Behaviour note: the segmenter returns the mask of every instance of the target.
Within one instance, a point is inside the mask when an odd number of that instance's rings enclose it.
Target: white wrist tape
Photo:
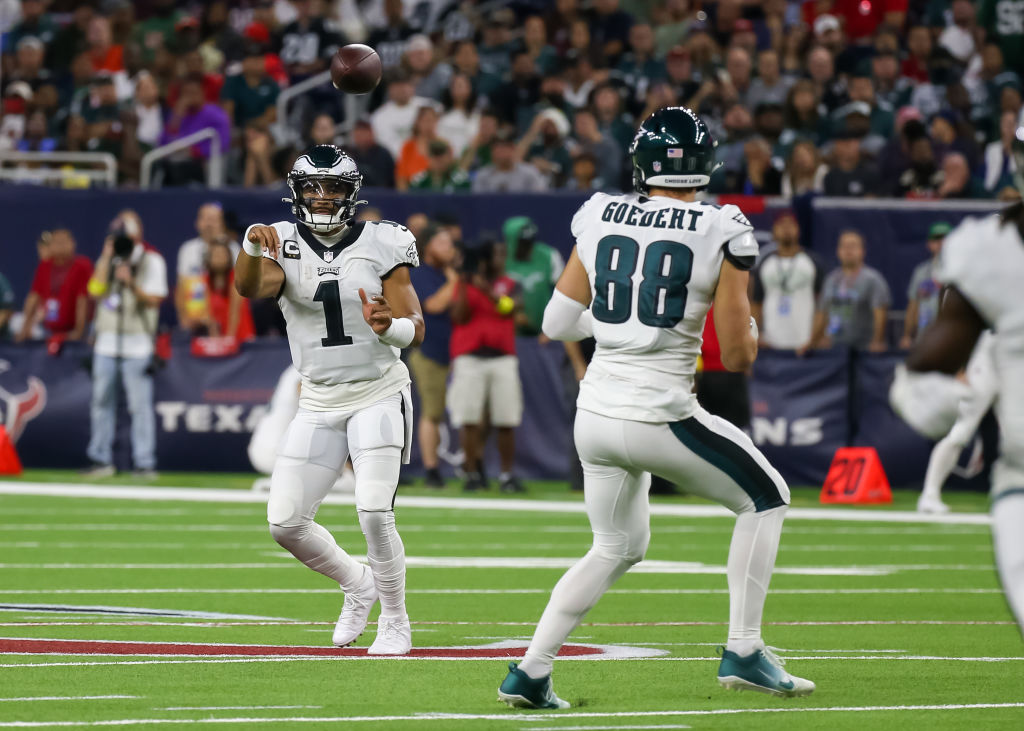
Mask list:
[[[394,318],[387,330],[377,336],[381,342],[399,348],[406,348],[411,344],[415,336],[415,324],[408,318]]]
[[[254,224],[246,229],[242,242],[242,248],[245,253],[252,257],[261,258],[263,255],[263,250],[262,245],[251,242],[249,238],[249,233],[254,226],[261,226],[264,224]]]

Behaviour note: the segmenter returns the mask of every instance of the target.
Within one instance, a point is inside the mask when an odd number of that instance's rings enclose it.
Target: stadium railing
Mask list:
[[[221,188],[224,184],[224,152],[221,148],[220,136],[214,127],[207,127],[162,146],[155,148],[143,156],[140,169],[140,187],[149,190],[152,186],[152,174],[155,163],[205,140],[209,139],[211,143],[211,154],[206,166],[207,188]]]
[[[117,159],[113,154],[97,152],[34,152],[6,151],[0,153],[0,180],[7,182],[44,184],[53,183],[67,187],[86,187],[94,183],[102,183],[110,187],[115,187],[117,182]],[[16,167],[5,167],[9,164],[23,164]],[[83,181],[88,182],[87,186],[79,185]],[[26,163],[32,167],[24,167]]]

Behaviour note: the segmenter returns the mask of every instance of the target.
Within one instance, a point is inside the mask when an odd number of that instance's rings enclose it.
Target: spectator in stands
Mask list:
[[[840,234],[837,250],[837,256],[840,266],[829,274],[823,283],[810,342],[798,352],[805,352],[807,348],[826,348],[834,346],[844,346],[854,348],[866,348],[872,352],[881,352],[887,350],[886,331],[888,309],[891,303],[890,290],[883,276],[876,270],[864,265],[865,253],[863,236],[859,232],[847,229]]]
[[[265,56],[266,49],[262,45],[252,42],[245,44],[241,66],[241,73],[227,77],[221,91],[221,104],[225,112],[238,130],[244,128],[251,122],[255,122],[265,129],[276,120],[276,103],[279,92],[278,84],[266,73]]]
[[[973,139],[974,130],[960,120],[953,111],[943,111],[933,117],[930,126],[929,130],[936,156],[943,160],[948,152],[957,152],[965,157],[970,167],[976,167],[979,156],[978,148]]]
[[[182,84],[180,96],[170,117],[166,123],[160,143],[167,144],[209,127],[216,130],[222,156],[230,149],[230,121],[226,113],[219,106],[205,102],[203,80],[201,76],[189,75]],[[211,140],[207,139],[192,146],[165,166],[165,182],[172,185],[204,180],[205,172],[203,163],[209,159],[212,153]]]
[[[563,91],[563,97],[571,109],[579,109],[588,106],[591,94],[597,83],[593,63],[588,54],[572,51],[565,55],[568,68],[565,74],[566,85]]]
[[[208,335],[230,337],[240,341],[248,340],[254,337],[255,331],[248,301],[236,292],[234,285],[234,256],[230,246],[222,239],[209,244],[205,260],[204,282],[206,302],[205,322]]]
[[[744,169],[729,192],[745,195],[780,195],[782,172],[774,166],[772,159],[772,152],[771,145],[762,137],[756,137],[746,141],[743,145],[744,159]]]
[[[323,16],[321,5],[310,0],[293,0],[292,4],[296,14],[295,19],[281,30],[277,40],[277,50],[290,79],[293,83],[311,76],[327,68],[333,53],[347,41]]]
[[[935,156],[931,140],[923,133],[919,136],[915,134],[908,140],[908,167],[899,173],[894,190],[895,195],[902,197],[913,198],[932,197],[942,181],[942,174],[936,163]],[[912,124],[908,122],[904,130]],[[911,127],[912,132],[916,129]]]
[[[417,34],[408,39],[403,63],[408,70],[415,88],[415,95],[436,101],[440,99],[449,82],[452,72],[451,66],[446,63],[437,63],[434,46],[429,37],[423,34]]]
[[[45,52],[45,47],[42,41],[34,36],[25,36],[19,41],[16,51],[14,67],[5,80],[6,84],[15,81],[25,81],[35,93],[44,84],[53,83],[53,74],[44,66]]]
[[[500,8],[493,11],[484,23],[481,42],[478,46],[479,61],[481,69],[500,78],[510,70],[510,61],[516,45],[512,37],[511,29],[515,24],[515,14],[510,8]]]
[[[451,59],[454,72],[466,75],[473,83],[474,91],[483,98],[489,97],[500,85],[501,81],[500,75],[490,68],[481,68],[480,58],[476,45],[471,41],[463,41],[456,44],[454,52]]]
[[[160,91],[153,76],[147,70],[137,74],[133,110],[138,121],[137,138],[144,146],[148,150],[158,146],[163,133],[164,123],[164,109],[160,100]]]
[[[610,137],[623,152],[628,149],[636,132],[635,127],[631,119],[624,113],[622,98],[617,89],[609,84],[597,87],[592,95],[593,103],[592,108],[599,128],[602,133]]]
[[[440,443],[440,429],[445,417],[446,387],[450,364],[449,345],[452,329],[449,311],[459,279],[455,266],[456,250],[449,233],[442,228],[431,225],[416,236],[421,265],[410,272],[410,277],[422,304],[424,320],[427,326],[425,339],[421,345],[409,353],[409,365],[419,398],[418,438],[422,462],[426,471],[425,484],[431,487],[444,487],[444,481],[441,475],[438,454]]]
[[[781,182],[781,195],[788,198],[813,192],[818,193],[822,192],[824,185],[824,180],[829,168],[823,163],[817,147],[814,143],[807,140],[802,140],[794,144],[791,150]]]
[[[630,29],[633,23],[633,17],[619,8],[619,0],[594,0],[590,16],[590,33],[594,46],[599,49],[604,57],[613,65],[617,62],[626,49]]]
[[[10,334],[9,324],[14,312],[15,302],[15,293],[8,280],[0,272],[0,342],[8,341]]]
[[[212,104],[221,104],[221,94],[225,80],[223,75],[217,72],[209,71],[203,56],[198,48],[194,48],[177,57],[179,61],[177,65],[181,68],[183,73],[178,74],[176,80],[168,86],[167,97],[167,105],[173,109],[177,104],[183,86],[189,77],[194,77],[202,81],[204,102]]]
[[[94,72],[98,73],[103,71],[114,74],[124,71],[123,56],[123,46],[114,43],[109,20],[103,16],[96,16],[90,21],[87,32],[88,49]]]
[[[31,36],[40,40],[46,47],[50,47],[58,31],[58,27],[51,15],[46,12],[47,3],[43,0],[21,0],[21,20],[5,36],[4,49],[6,54],[17,48],[23,38]]]
[[[363,185],[370,187],[395,188],[395,161],[388,149],[377,143],[374,127],[369,119],[361,118],[355,122],[352,132],[352,143],[344,148],[356,163],[363,177]],[[326,123],[322,118],[331,119],[326,115],[322,115],[320,125],[325,127]]]
[[[117,383],[123,384],[131,419],[131,440],[135,478],[152,479],[156,476],[156,428],[153,401],[154,342],[159,306],[168,293],[166,263],[160,254],[143,243],[141,222],[133,211],[124,211],[114,221],[88,286],[89,292],[97,301],[96,332],[92,364],[91,434],[87,454],[92,463],[86,474],[91,477],[106,477],[115,474],[113,455],[118,396]]]
[[[280,182],[281,177],[275,169],[274,162],[275,149],[273,139],[266,126],[255,120],[248,123],[243,132],[244,154],[243,185],[247,187],[274,185]]]
[[[82,106],[81,115],[86,123],[90,149],[118,154],[121,133],[120,122],[121,115],[113,77],[105,72],[95,77],[92,84],[93,95],[90,103]]]
[[[942,180],[936,192],[937,198],[948,198],[955,199],[976,197],[974,181],[971,176],[968,161],[962,154],[955,152],[949,152],[942,159]]]
[[[144,59],[147,63],[153,61],[159,51],[164,50],[175,51],[176,34],[175,28],[179,21],[185,16],[185,12],[177,7],[177,0],[153,0],[151,4],[153,9],[151,15],[137,25],[134,32],[136,41],[143,50]]]
[[[451,422],[461,429],[461,442],[465,456],[464,471],[466,475],[464,489],[472,491],[486,488],[481,472],[483,461],[485,412],[497,435],[497,444],[501,463],[500,488],[502,492],[523,492],[523,487],[514,474],[515,430],[521,422],[523,403],[515,344],[515,282],[504,274],[506,255],[502,242],[482,244],[465,252],[462,274],[451,304],[452,330],[450,353],[452,360],[452,376],[448,396],[448,409]]]
[[[950,7],[950,14],[952,22],[941,30],[937,39],[937,44],[944,49],[961,64],[967,65],[977,50],[978,27],[976,22],[974,4],[969,0],[953,0]]]
[[[877,196],[880,190],[880,180],[878,171],[874,164],[864,159],[861,153],[861,141],[865,130],[857,128],[854,121],[848,116],[841,129],[836,135],[834,147],[834,163],[824,178],[823,187],[825,195],[846,197],[850,196],[865,197]]]
[[[576,114],[574,120],[574,135],[577,146],[577,154],[588,154],[598,161],[598,177],[615,190],[619,190],[619,183],[622,173],[624,152],[610,136],[602,133],[598,126],[595,115],[588,109],[581,109]]]
[[[372,113],[371,122],[376,140],[396,159],[400,156],[402,146],[411,135],[418,111],[423,106],[428,104],[429,100],[415,95],[415,88],[408,73],[399,69],[392,72],[387,82],[387,101]]]
[[[412,177],[409,186],[410,191],[426,191],[447,193],[466,192],[470,191],[471,185],[468,175],[455,163],[449,143],[442,139],[437,139],[430,142],[428,146],[428,164],[427,169]]]
[[[627,88],[633,90],[633,99],[638,102],[644,99],[648,89],[653,82],[665,77],[666,69],[665,63],[655,55],[655,37],[653,27],[648,22],[637,22],[629,30],[629,49],[623,56],[616,68],[617,76],[623,81]]]
[[[751,109],[757,109],[761,104],[771,103],[781,105],[785,105],[789,91],[795,81],[790,78],[782,76],[778,53],[773,49],[769,48],[759,52],[757,58],[757,77],[750,81],[749,89],[746,95],[748,104]]]
[[[544,177],[533,165],[518,160],[516,155],[515,134],[511,129],[499,130],[495,138],[491,151],[492,163],[478,170],[473,181],[472,191],[483,193],[541,192],[547,189],[547,183]]]
[[[871,59],[871,76],[875,90],[876,98],[881,102],[885,102],[892,109],[897,109],[905,105],[909,99],[912,85],[910,81],[900,75],[900,69],[899,58],[895,52],[878,52]]]
[[[835,72],[834,59],[830,51],[823,46],[817,45],[808,52],[806,62],[808,75],[813,83],[816,95],[830,113],[846,102],[848,98],[845,85],[842,80],[837,78]]]
[[[517,143],[517,155],[522,159],[527,160],[544,175],[550,188],[557,188],[562,186],[568,177],[571,166],[571,153],[566,141],[570,128],[570,124],[564,113],[554,108],[548,108],[535,116],[528,131]]]
[[[908,304],[905,314],[903,334],[900,341],[900,348],[909,349],[914,341],[935,318],[938,312],[942,285],[938,279],[939,257],[944,239],[952,229],[949,223],[942,221],[932,223],[928,230],[927,245],[930,258],[914,268],[907,291]]]
[[[460,160],[460,166],[465,170],[477,170],[490,164],[492,159],[492,149],[499,129],[498,114],[492,109],[486,109],[481,112],[480,123],[476,136],[470,139],[469,143],[464,151]]]
[[[806,344],[811,338],[816,302],[821,290],[824,277],[824,270],[818,258],[801,247],[799,225],[792,211],[786,210],[778,215],[773,225],[773,242],[776,248],[760,258],[752,274],[751,312],[758,324],[761,346],[778,349],[797,350]]]
[[[183,329],[190,332],[206,325],[201,316],[204,309],[203,303],[205,296],[204,276],[206,271],[206,262],[212,245],[223,242],[229,245],[232,263],[237,258],[240,248],[238,242],[228,239],[223,210],[220,204],[215,202],[209,202],[201,205],[198,210],[195,225],[198,236],[183,243],[178,250],[176,276],[175,303],[179,325]]]
[[[89,306],[86,288],[93,269],[92,264],[86,256],[76,255],[76,241],[69,229],[59,228],[51,232],[46,247],[46,259],[41,259],[33,278],[29,293],[24,304],[22,326],[15,338],[16,343],[30,338],[38,323],[42,324],[48,334],[61,337],[68,340],[81,340],[85,334],[89,316]]]
[[[58,146],[58,140],[54,137],[48,136],[47,121],[45,114],[40,110],[36,110],[29,115],[26,123],[24,136],[18,142],[16,150],[26,152],[48,152],[56,150]]]
[[[407,190],[411,179],[420,173],[426,171],[429,166],[428,149],[431,143],[437,141],[444,141],[437,135],[437,124],[439,115],[435,107],[429,104],[419,107],[413,126],[411,135],[403,144],[395,166],[395,185],[398,190]]]
[[[1021,23],[1019,6],[992,0],[987,0],[981,4],[978,16],[978,26],[985,30],[988,42],[996,44],[1001,51],[1007,67],[1019,74],[1024,74],[1024,27]]]
[[[442,101],[445,111],[441,116],[437,125],[437,134],[447,141],[457,157],[461,157],[469,143],[478,133],[480,122],[480,113],[477,107],[477,96],[469,76],[457,71],[451,77],[448,88],[442,96]]]
[[[878,99],[874,87],[874,83],[870,75],[858,72],[851,75],[849,82],[849,95],[852,103],[866,105],[869,119],[870,127],[869,137],[870,143],[869,149],[873,153],[878,153],[884,145],[893,135],[895,119],[893,109],[886,101]]]
[[[545,23],[548,37],[559,56],[563,56],[568,51],[572,22],[582,18],[579,6],[579,0],[556,0],[545,17]]]
[[[999,138],[991,142],[985,147],[981,174],[984,188],[989,197],[995,197],[1006,189],[1014,186],[1013,175],[1016,171],[1016,165],[1012,150],[1013,143],[1017,126],[1017,115],[1011,111],[1005,111],[999,117]]]
[[[597,162],[590,153],[583,152],[576,155],[572,161],[571,176],[564,186],[564,189],[589,192],[604,191],[612,191],[616,190],[615,186],[610,186],[602,179],[597,176],[598,167]]]
[[[523,34],[520,44],[520,48],[531,57],[535,67],[541,75],[547,75],[556,71],[558,56],[553,46],[548,44],[547,31],[543,18],[538,15],[529,15],[523,23]]]
[[[820,112],[820,101],[814,82],[804,79],[796,82],[789,91],[784,109],[784,115],[786,131],[783,136],[784,141],[791,142],[796,139],[806,139],[816,141],[823,140],[826,136],[825,123]]]
[[[517,283],[522,302],[522,309],[516,316],[517,334],[532,337],[543,337],[541,327],[545,308],[565,265],[562,257],[556,249],[537,240],[538,229],[534,222],[527,216],[516,216],[505,221],[502,231],[506,246],[507,256],[505,267],[507,276]]]
[[[533,117],[533,107],[539,102],[541,80],[529,55],[524,52],[514,54],[511,71],[507,80],[491,95],[491,101],[502,120],[514,123],[518,130],[525,130]]]
[[[404,6],[402,0],[383,0],[383,11],[386,25],[373,31],[369,36],[366,43],[377,51],[385,71],[396,67],[401,63],[408,39],[416,33],[404,18]]]

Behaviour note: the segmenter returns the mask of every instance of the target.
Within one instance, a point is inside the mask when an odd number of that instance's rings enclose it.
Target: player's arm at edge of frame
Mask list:
[[[592,297],[589,277],[574,247],[543,314],[542,332],[552,340],[577,341],[593,335],[593,324],[589,307]]]
[[[722,264],[719,279],[714,298],[714,325],[721,349],[721,358],[723,366],[729,371],[744,371],[754,364],[757,354],[757,341],[751,331],[750,320],[751,314],[748,296],[749,273],[738,268],[726,258]]]
[[[235,289],[241,296],[249,298],[270,298],[279,296],[284,284],[285,278],[284,270],[277,261],[280,251],[281,244],[279,236],[275,228],[271,226],[253,225],[248,231],[235,265]],[[262,255],[263,248],[269,251],[274,258],[270,259]],[[253,251],[260,251],[254,255]]]
[[[981,333],[988,326],[974,307],[955,286],[949,286],[943,294],[936,319],[922,333],[913,345],[905,363],[908,370],[916,372],[938,371],[952,376],[965,366]]]
[[[423,342],[425,335],[425,324],[419,299],[411,280],[408,266],[399,266],[386,275],[382,282],[382,295],[390,306],[393,319],[405,318],[411,321],[415,328],[415,334],[411,343],[407,347],[417,347]]]

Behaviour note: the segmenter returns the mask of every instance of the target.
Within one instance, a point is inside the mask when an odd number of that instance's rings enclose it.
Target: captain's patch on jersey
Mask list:
[[[284,242],[283,253],[283,257],[290,259],[300,259],[300,250],[297,241],[293,240],[288,240]]]

